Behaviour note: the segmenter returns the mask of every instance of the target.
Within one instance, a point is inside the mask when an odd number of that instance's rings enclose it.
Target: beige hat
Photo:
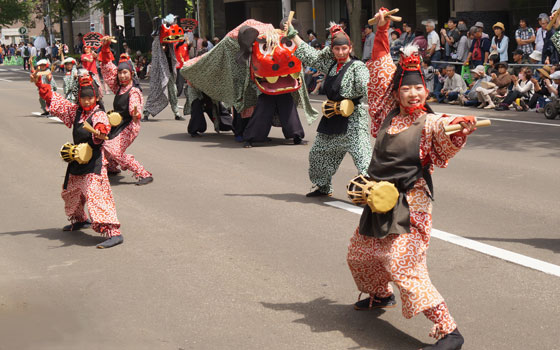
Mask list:
[[[534,50],[529,56],[529,58],[533,59],[539,62],[541,61],[542,57],[542,53],[540,51],[536,50]]]
[[[551,66],[546,65],[541,68],[538,68],[537,70],[540,74],[541,76],[546,78],[550,78],[551,68]]]
[[[494,30],[497,26],[497,28],[501,28],[503,32],[504,30],[505,32],[505,27],[503,23],[502,22],[499,22],[495,23],[492,27]]]
[[[485,70],[483,65],[479,65],[475,67],[476,68],[470,71],[473,73],[475,73],[481,75],[485,74]]]

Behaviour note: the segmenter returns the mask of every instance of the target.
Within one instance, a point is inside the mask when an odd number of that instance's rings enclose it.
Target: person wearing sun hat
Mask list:
[[[130,170],[138,180],[136,185],[144,185],[153,181],[152,175],[137,161],[133,155],[125,153],[127,149],[137,137],[140,131],[140,121],[142,116],[143,100],[142,91],[135,75],[135,70],[127,54],[122,54],[117,67],[113,62],[113,56],[110,47],[111,37],[103,37],[102,46],[99,56],[102,73],[109,87],[115,95],[113,110],[121,115],[122,119],[118,125],[113,125],[108,141],[103,145],[107,154],[108,166],[108,172],[114,174],[119,172],[119,165],[122,170]]]
[[[57,85],[55,80],[50,72],[48,74],[40,75],[41,81],[43,84],[47,84],[51,86],[52,91],[57,91]],[[37,66],[38,72],[46,72],[50,67],[50,63],[48,59],[44,58],[37,61]],[[43,99],[39,98],[40,105],[42,112],[43,110],[42,116],[49,116],[48,106]]]
[[[460,98],[461,105],[466,106],[477,106],[480,102],[478,98],[478,88],[481,88],[483,82],[489,82],[491,78],[487,75],[485,71],[484,66],[480,65],[471,70],[474,81],[469,85],[469,89],[465,95],[461,95]]]
[[[388,10],[381,8],[375,17],[378,22],[372,58],[366,65],[370,71],[370,79],[368,85],[368,99],[373,135],[376,139],[366,181],[386,181],[395,185],[398,195],[396,205],[386,213],[373,212],[367,204],[364,208],[358,226],[355,230],[348,247],[347,262],[358,290],[369,295],[354,304],[354,309],[366,311],[381,308],[394,308],[397,303],[391,283],[399,289],[403,316],[408,319],[422,312],[434,324],[430,335],[438,340],[436,344],[424,347],[424,349],[459,350],[464,340],[443,298],[431,282],[426,264],[426,257],[432,223],[432,208],[430,199],[434,193],[431,175],[435,167],[446,167],[449,160],[463,148],[469,134],[475,130],[476,118],[472,116],[462,117],[452,117],[434,113],[426,101],[428,92],[420,65],[421,58],[416,45],[405,46],[396,67],[390,55],[387,33],[389,22],[385,17]],[[445,125],[460,124],[462,133],[447,135],[444,130]]]
[[[509,38],[504,34],[505,28],[504,24],[500,22],[496,22],[492,27],[494,31],[495,36],[491,39],[491,55],[495,53],[500,56],[500,61],[508,62],[508,52]]]
[[[61,66],[65,69],[65,74],[63,78],[63,87],[64,97],[71,102],[76,103],[76,95],[73,93],[76,88],[78,83],[77,74],[76,62],[74,58],[70,57],[66,57],[62,62]]]

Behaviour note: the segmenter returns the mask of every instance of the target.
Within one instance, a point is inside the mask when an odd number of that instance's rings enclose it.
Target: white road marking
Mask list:
[[[10,82],[14,82],[12,80],[4,79],[0,79],[0,81]]]
[[[503,119],[499,118],[488,117],[484,117],[484,119],[494,120],[499,121],[509,122],[516,123],[520,123],[537,125],[541,125],[552,126],[560,127],[560,124],[545,123],[539,122],[522,121],[518,120]]]
[[[546,273],[555,276],[560,277],[560,266],[556,265],[503,249],[499,248],[483,243],[439,230],[435,229],[432,229],[431,236],[462,247],[469,249],[513,263]],[[339,201],[333,201],[329,202],[325,202],[325,204],[357,214],[361,214],[363,209],[345,202]]]

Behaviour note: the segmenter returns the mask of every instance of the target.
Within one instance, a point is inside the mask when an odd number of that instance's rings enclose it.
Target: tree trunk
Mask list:
[[[73,19],[72,13],[68,14],[68,12],[65,17],[67,21],[65,24],[65,36],[64,34],[65,43],[68,47],[71,54],[75,54],[76,53],[74,47],[74,36],[72,23]]]
[[[205,38],[208,33],[208,26],[207,7],[206,0],[199,0],[198,3],[198,13],[200,17],[198,18],[199,24],[198,22],[199,36],[201,38]]]
[[[361,30],[361,24],[360,22],[361,16],[362,0],[346,0],[349,17],[350,31],[350,36],[352,40],[353,44],[353,50],[356,57],[361,59],[362,55]]]
[[[118,3],[119,2],[113,2],[111,5],[110,16],[111,20],[111,24],[112,28],[111,29],[112,35],[116,37],[118,32],[117,33],[116,14]]]

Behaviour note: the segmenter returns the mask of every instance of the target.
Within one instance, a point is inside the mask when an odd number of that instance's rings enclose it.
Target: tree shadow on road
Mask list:
[[[80,230],[76,231],[62,231],[62,228],[51,228],[45,229],[26,230],[6,232],[0,232],[0,235],[10,235],[14,236],[25,235],[35,235],[36,237],[43,238],[54,241],[59,241],[63,243],[61,246],[53,247],[54,248],[61,248],[75,245],[80,246],[94,246],[102,242],[107,239],[98,235],[99,236],[94,236],[87,234]]]
[[[260,302],[264,307],[277,311],[292,311],[304,316],[292,322],[308,325],[312,332],[319,333],[337,331],[342,333],[344,337],[349,338],[356,342],[358,346],[349,349],[367,348],[374,349],[416,349],[426,345],[415,338],[403,332],[384,320],[377,318],[386,311],[379,309],[372,311],[356,311],[349,305],[337,304],[331,300],[322,297],[308,302],[284,303],[274,303]]]
[[[464,237],[471,239],[479,241],[487,241],[504,242],[519,243],[532,246],[539,249],[544,249],[552,251],[554,253],[560,253],[560,238],[555,239],[551,238],[527,238],[523,239],[517,238],[503,238],[481,237]]]
[[[318,203],[322,203],[321,199],[315,198],[309,198],[304,195],[306,194],[296,193],[285,193],[269,194],[271,193],[265,194],[241,194],[225,193],[224,196],[237,197],[263,197],[275,200],[284,201],[288,203],[313,203],[317,204]],[[331,197],[323,197],[326,199],[331,199]]]

